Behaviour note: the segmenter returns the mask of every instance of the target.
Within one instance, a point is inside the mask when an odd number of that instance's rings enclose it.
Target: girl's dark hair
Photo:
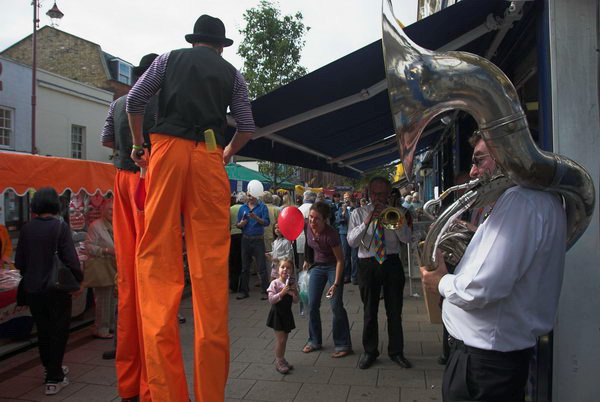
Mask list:
[[[55,215],[60,212],[60,204],[59,197],[55,189],[51,187],[42,188],[35,193],[31,202],[31,211],[38,215],[48,213]]]
[[[328,204],[322,201],[320,201],[313,203],[309,210],[314,210],[318,212],[321,216],[323,220],[327,221],[330,215],[330,208]]]
[[[276,222],[272,225],[272,229],[273,239],[276,239],[278,237],[275,232],[276,228],[277,226],[278,228],[278,223]]]

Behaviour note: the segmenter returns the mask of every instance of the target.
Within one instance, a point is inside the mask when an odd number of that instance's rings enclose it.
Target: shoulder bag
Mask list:
[[[58,255],[58,244],[62,226],[62,222],[59,221],[54,250],[53,261],[48,281],[46,284],[46,292],[52,293],[55,292],[60,292],[67,293],[76,291],[80,289],[80,285],[69,268],[63,264]]]

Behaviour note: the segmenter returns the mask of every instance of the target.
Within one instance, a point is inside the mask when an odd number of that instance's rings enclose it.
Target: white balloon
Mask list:
[[[256,198],[260,197],[264,191],[264,189],[263,185],[260,181],[256,180],[251,180],[248,184],[248,185],[247,189],[249,194]]]

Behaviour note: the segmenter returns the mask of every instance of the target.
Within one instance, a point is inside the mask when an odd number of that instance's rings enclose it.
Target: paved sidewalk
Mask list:
[[[286,355],[287,360],[296,367],[290,374],[283,376],[274,370],[274,332],[265,325],[270,305],[260,300],[258,291],[254,291],[248,299],[238,301],[233,294],[230,299],[231,366],[226,396],[227,401],[379,401],[441,401],[441,381],[443,368],[436,361],[441,349],[441,326],[429,324],[422,298],[405,297],[403,318],[405,338],[405,354],[415,367],[403,370],[387,358],[387,334],[383,301],[379,315],[381,347],[381,356],[369,370],[361,370],[356,367],[361,353],[362,308],[357,286],[346,285],[344,298],[350,321],[354,354],[342,359],[330,359],[333,348],[331,337],[331,315],[325,298],[321,309],[324,334],[324,346],[322,350],[307,354],[300,352],[308,337],[307,319],[298,315],[298,305],[293,306],[297,329],[290,334]],[[111,348],[112,341],[93,339],[90,327],[71,334],[65,363],[70,369],[69,378],[71,383],[57,395],[50,397],[43,396],[42,371],[36,347],[0,362],[0,401],[79,401],[86,402],[118,400],[113,362],[101,359],[102,352]],[[182,302],[181,312],[188,320],[181,327],[181,337],[188,383],[191,390],[193,321],[190,298]]]

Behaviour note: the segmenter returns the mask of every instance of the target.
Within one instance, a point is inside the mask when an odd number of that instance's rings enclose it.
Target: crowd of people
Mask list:
[[[331,306],[334,350],[331,358],[342,358],[353,352],[348,316],[343,303],[343,287],[349,284],[358,285],[364,306],[365,323],[362,340],[365,352],[360,361],[359,368],[368,369],[379,355],[377,314],[381,294],[388,314],[389,358],[401,367],[410,368],[411,364],[403,355],[402,302],[405,279],[400,255],[404,244],[411,240],[411,224],[416,208],[400,207],[404,214],[406,223],[399,229],[374,228],[383,209],[401,203],[410,197],[407,192],[405,199],[393,197],[391,183],[386,178],[376,177],[368,184],[369,199],[354,197],[351,192],[333,194],[332,198],[307,190],[296,203],[305,220],[305,226],[299,237],[291,242],[283,237],[276,221],[281,208],[289,206],[289,196],[282,197],[288,204],[279,206],[279,198],[266,190],[258,199],[242,191],[231,198],[230,214],[231,242],[229,265],[231,292],[237,292],[237,301],[250,297],[250,275],[253,263],[260,282],[256,285],[260,290],[261,298],[273,304],[268,323],[276,332],[276,370],[287,374],[292,367],[284,358],[286,334],[294,327],[291,302],[300,302],[300,316],[308,312],[309,336],[302,352],[310,353],[323,347],[320,307],[323,293]],[[309,272],[308,293],[308,306],[304,306],[298,297],[298,290],[294,282],[295,275],[301,270]],[[379,261],[375,257],[379,247],[384,254]],[[377,236],[381,236],[380,241],[372,241]],[[292,277],[292,285],[285,282]]]
[[[191,281],[194,322],[194,392],[196,401],[223,401],[229,367],[228,286],[241,304],[250,297],[252,262],[257,266],[259,297],[272,306],[265,324],[275,330],[275,370],[287,375],[294,367],[284,358],[288,334],[295,326],[292,304],[300,301],[295,278],[300,269],[308,273],[308,306],[299,306],[308,316],[309,335],[302,352],[310,353],[323,347],[320,307],[324,296],[329,302],[333,317],[333,358],[342,358],[354,352],[343,297],[345,284],[358,285],[364,313],[360,369],[369,369],[379,357],[378,311],[381,297],[386,310],[389,360],[406,370],[413,365],[404,355],[402,316],[405,276],[401,257],[402,245],[412,240],[412,223],[422,208],[419,193],[393,194],[389,179],[374,176],[368,184],[368,198],[354,199],[350,193],[329,200],[308,190],[296,203],[305,220],[304,230],[293,243],[283,237],[278,226],[279,199],[268,192],[257,198],[250,194],[236,194],[234,206],[229,200],[229,182],[223,166],[248,142],[255,129],[245,78],[220,55],[231,43],[220,20],[203,14],[185,38],[192,46],[158,55],[148,53],[133,71],[139,78],[129,94],[111,103],[101,142],[115,151],[114,203],[106,203],[85,241],[90,270],[104,277],[86,284],[95,290],[97,311],[96,336],[106,339],[116,333],[116,366],[118,391],[122,401],[189,401],[176,317],[184,285],[183,254],[183,225]],[[448,335],[449,350],[443,384],[444,400],[523,401],[529,361],[537,337],[552,330],[560,292],[565,255],[566,219],[560,200],[551,193],[515,186],[504,193],[483,217],[459,265],[450,273],[443,258],[436,258],[435,267],[420,267],[424,286],[443,297],[443,319]],[[78,283],[86,280],[67,224],[56,217],[61,207],[55,189],[43,188],[34,195],[30,208],[37,217],[22,227],[14,263],[24,276],[19,289],[20,302],[29,305],[38,329],[39,351],[45,370],[45,393],[53,396],[68,384],[68,368],[61,365],[68,335],[72,295],[82,290],[48,292],[50,273],[61,267]],[[472,177],[486,176],[498,169],[482,136],[474,140]],[[379,218],[388,207],[401,207],[402,224],[387,226]],[[225,136],[228,107],[238,130],[228,143]],[[118,319],[114,322],[115,289],[118,296]],[[137,189],[141,182],[147,196],[140,201]],[[292,206],[290,196],[283,196],[283,206]]]

